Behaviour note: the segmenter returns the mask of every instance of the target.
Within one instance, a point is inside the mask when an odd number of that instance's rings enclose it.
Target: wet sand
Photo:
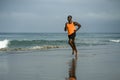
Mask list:
[[[76,60],[72,55],[70,49],[64,49],[60,50],[53,50],[41,51],[17,52],[6,52],[0,53],[0,80],[70,80],[71,75],[72,76],[71,80],[120,80],[120,55],[119,50],[103,50],[105,49],[94,50],[90,49],[86,50],[79,50],[78,59]]]

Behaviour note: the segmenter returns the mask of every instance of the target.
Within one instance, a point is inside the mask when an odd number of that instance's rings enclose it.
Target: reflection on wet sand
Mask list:
[[[76,63],[77,59],[72,58],[72,59],[69,65],[69,77],[65,79],[68,80],[77,80],[76,73],[76,67],[77,61]]]

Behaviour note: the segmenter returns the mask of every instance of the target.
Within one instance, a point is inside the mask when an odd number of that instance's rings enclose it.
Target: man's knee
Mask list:
[[[70,44],[74,43],[72,42],[74,41],[70,39],[68,42]]]

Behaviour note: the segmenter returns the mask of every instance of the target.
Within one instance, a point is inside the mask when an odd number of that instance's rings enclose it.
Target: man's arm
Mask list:
[[[77,23],[79,22],[74,22],[74,25],[78,27],[76,30],[77,31],[81,28],[81,24]]]
[[[67,31],[67,23],[65,23],[64,31]]]

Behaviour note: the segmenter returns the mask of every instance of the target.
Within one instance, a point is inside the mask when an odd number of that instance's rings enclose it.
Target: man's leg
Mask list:
[[[72,49],[72,56],[74,53],[74,49],[73,40],[71,39],[70,38],[68,42]]]
[[[76,58],[77,56],[77,49],[75,43],[75,39],[73,39],[72,42],[72,44],[76,54]]]

